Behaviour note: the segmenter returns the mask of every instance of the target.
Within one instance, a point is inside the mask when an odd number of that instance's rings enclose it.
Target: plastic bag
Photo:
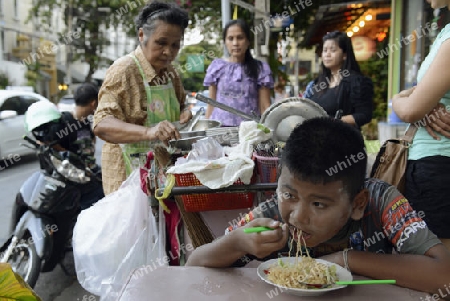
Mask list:
[[[148,203],[148,197],[143,192],[140,186],[140,177],[139,170],[135,170],[121,186],[117,191],[108,195],[91,207],[81,212],[74,229],[73,238],[73,247],[75,266],[78,280],[82,287],[93,294],[107,298],[112,297],[118,293],[133,269],[157,261],[165,256],[165,226],[156,227],[156,221]],[[160,224],[164,222],[160,217]]]

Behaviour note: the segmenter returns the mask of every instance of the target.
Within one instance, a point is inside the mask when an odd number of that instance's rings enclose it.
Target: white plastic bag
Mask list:
[[[158,231],[155,218],[152,213],[148,201],[148,196],[141,191],[139,170],[135,170],[121,186],[117,191],[108,195],[91,207],[81,212],[76,223],[73,234],[73,246],[75,265],[78,280],[82,287],[93,294],[104,297],[116,295],[124,283],[130,272],[136,268],[150,263],[165,256],[165,226],[158,227],[163,231]]]

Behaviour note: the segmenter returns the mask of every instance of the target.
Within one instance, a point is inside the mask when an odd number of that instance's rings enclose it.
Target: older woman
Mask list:
[[[178,54],[185,29],[188,24],[188,14],[180,8],[172,4],[154,1],[143,8],[136,19],[136,28],[139,42],[139,46],[130,54],[118,59],[109,69],[99,93],[99,105],[94,117],[94,133],[106,142],[102,151],[103,186],[106,195],[118,189],[130,171],[135,167],[133,160],[141,154],[145,154],[159,141],[165,143],[172,139],[179,139],[180,135],[176,128],[171,122],[178,121],[185,123],[193,116],[184,103],[185,94],[181,81],[171,63]]]

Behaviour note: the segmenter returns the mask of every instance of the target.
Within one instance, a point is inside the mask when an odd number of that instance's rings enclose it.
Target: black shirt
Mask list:
[[[312,100],[321,106],[327,113],[330,117],[334,117],[336,113],[339,108],[338,103],[339,89],[339,85],[332,88],[329,88],[321,92],[315,94],[311,96],[311,100]]]

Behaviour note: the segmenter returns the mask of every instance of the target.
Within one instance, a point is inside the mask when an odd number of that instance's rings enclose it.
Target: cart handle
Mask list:
[[[278,185],[277,183],[256,183],[258,184],[244,185],[232,185],[224,188],[212,189],[202,185],[200,186],[187,186],[173,187],[169,195],[167,195],[167,198],[173,196],[190,194],[221,193],[251,192],[266,191],[275,191]],[[163,189],[158,189],[155,193],[157,198],[161,198],[163,195]]]

